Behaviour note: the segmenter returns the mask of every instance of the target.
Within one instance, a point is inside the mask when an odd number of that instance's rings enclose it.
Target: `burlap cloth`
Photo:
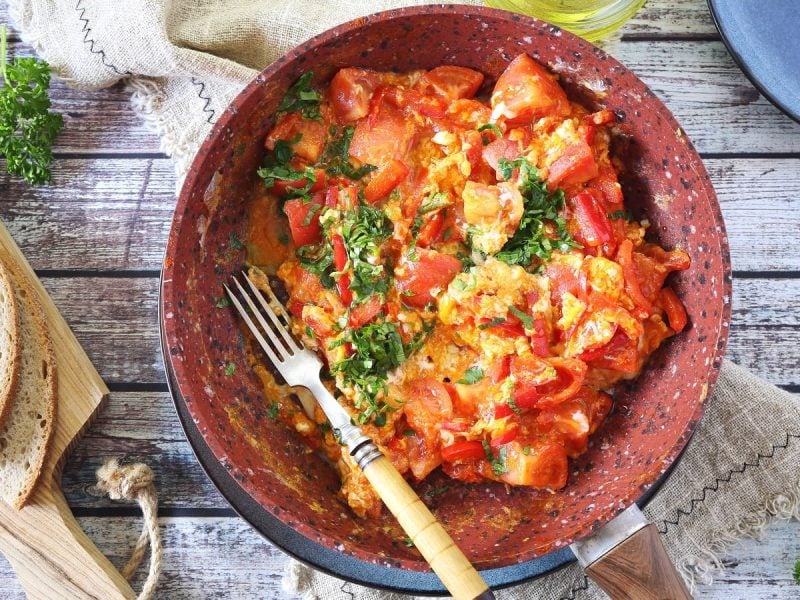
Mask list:
[[[174,158],[179,183],[200,142],[234,95],[266,65],[305,39],[332,26],[368,12],[425,2],[402,0],[394,2],[252,0],[128,0],[124,3],[106,0],[10,0],[11,14],[23,36],[72,86],[87,89],[103,88],[124,79],[131,90],[133,108],[159,133],[163,149]],[[800,400],[726,361],[704,417],[681,463],[644,512],[658,526],[670,554],[691,586],[710,582],[712,573],[722,568],[721,557],[742,536],[758,536],[772,518],[800,518]],[[291,561],[284,581],[287,590],[300,593],[309,599],[341,600],[387,600],[391,595],[342,582]],[[500,598],[605,598],[575,564],[534,583],[499,592]]]

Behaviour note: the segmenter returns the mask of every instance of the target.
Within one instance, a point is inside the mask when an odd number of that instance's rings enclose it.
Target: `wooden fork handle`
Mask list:
[[[448,590],[456,600],[489,600],[495,598],[487,585],[475,569],[434,516],[407,482],[400,474],[388,458],[381,454],[364,465],[363,472],[381,498]]]
[[[637,531],[597,560],[585,568],[585,573],[614,600],[691,600],[692,596],[667,554],[655,524],[650,524]]]

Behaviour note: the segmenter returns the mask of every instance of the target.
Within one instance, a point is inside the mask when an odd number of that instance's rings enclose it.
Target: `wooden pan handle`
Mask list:
[[[585,568],[585,573],[614,600],[690,600],[692,597],[667,554],[655,524],[650,524],[640,529],[600,558]]]
[[[479,574],[416,493],[387,458],[382,455],[367,464],[364,469],[365,475],[384,502],[449,591],[456,600],[489,600],[495,598]]]

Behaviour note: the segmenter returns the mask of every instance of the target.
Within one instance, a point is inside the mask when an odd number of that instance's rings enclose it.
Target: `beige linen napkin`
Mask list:
[[[312,1],[252,0],[127,0],[124,5],[106,0],[9,0],[12,15],[24,37],[71,85],[86,89],[105,87],[124,79],[132,93],[133,108],[159,133],[164,151],[174,157],[179,184],[197,148],[216,119],[236,93],[265,66],[301,41],[334,25],[363,14],[397,6],[426,3],[413,0],[360,2],[352,0]],[[760,534],[771,518],[800,518],[800,399],[778,389],[727,361],[706,413],[683,460],[647,508],[646,516],[658,525],[669,552],[691,585],[710,581],[712,572],[721,568],[721,558],[738,538]],[[287,590],[303,594],[307,599],[344,600],[387,600],[393,596],[346,583],[291,561],[285,582]],[[574,565],[529,584],[499,592],[499,597],[509,599],[545,598],[549,599],[596,598],[605,597]]]

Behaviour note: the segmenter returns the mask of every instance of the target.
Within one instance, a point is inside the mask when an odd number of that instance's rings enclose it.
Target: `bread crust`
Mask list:
[[[17,509],[21,509],[31,498],[40,479],[53,436],[57,413],[57,375],[54,349],[45,315],[39,300],[38,294],[20,268],[14,264],[5,264],[11,274],[11,278],[19,303],[21,344],[20,353],[21,370],[26,357],[23,353],[30,352],[35,361],[41,359],[44,370],[44,376],[39,384],[43,402],[41,406],[43,426],[40,421],[42,442],[38,445],[29,449],[34,453],[26,457],[26,478],[15,496],[4,498]],[[4,428],[0,429],[6,436],[24,435],[36,430],[36,422],[31,426],[30,417],[22,414],[20,396],[26,383],[21,372],[10,416]],[[25,325],[30,325],[33,330],[29,339],[25,339],[26,334]],[[15,416],[15,408],[19,409]]]
[[[10,412],[14,395],[16,391],[20,366],[20,355],[19,314],[11,274],[0,259],[0,313],[3,319],[0,323],[0,343],[2,347],[0,359],[0,427],[1,429]]]

